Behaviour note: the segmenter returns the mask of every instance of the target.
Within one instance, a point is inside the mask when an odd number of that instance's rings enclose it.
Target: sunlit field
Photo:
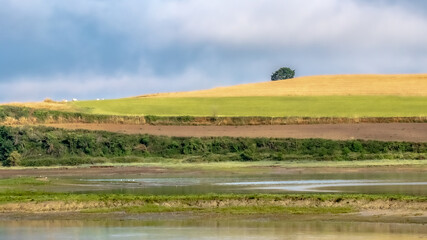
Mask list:
[[[291,116],[304,117],[402,117],[427,116],[427,97],[370,96],[290,96],[288,97],[225,97],[187,98],[132,98],[98,101],[84,101],[72,103],[79,111],[96,114],[128,115],[185,116],[258,116],[281,117]]]

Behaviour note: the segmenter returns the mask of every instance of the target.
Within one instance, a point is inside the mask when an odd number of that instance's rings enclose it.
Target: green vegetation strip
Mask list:
[[[427,202],[427,197],[423,196],[391,195],[351,194],[215,194],[172,196],[161,196],[130,194],[90,194],[56,193],[8,190],[0,192],[0,212],[41,212],[74,211],[86,213],[106,213],[115,212],[138,213],[169,212],[179,212],[186,211],[206,213],[233,214],[252,214],[256,213],[269,214],[333,214],[353,212],[372,202],[386,206],[391,202],[400,206],[423,203]]]
[[[94,123],[117,124],[139,124],[162,125],[257,125],[272,125],[295,124],[320,124],[343,123],[390,123],[394,122],[411,123],[423,123],[427,122],[427,114],[415,115],[408,117],[397,116],[387,117],[327,117],[323,116],[317,117],[310,117],[292,116],[288,114],[278,117],[253,115],[255,116],[218,116],[214,115],[201,117],[185,115],[168,116],[150,115],[137,115],[131,114],[125,115],[116,113],[112,115],[102,114],[94,114],[87,110],[81,109],[82,112],[72,112],[58,111],[43,109],[34,109],[25,107],[9,106],[5,105],[0,107],[0,124],[11,125],[41,124],[58,123]]]
[[[277,117],[295,116],[302,117],[403,117],[427,116],[427,97],[421,97],[373,96],[331,96],[301,97],[289,96],[287,97],[229,97],[189,98],[129,98],[99,101],[84,101],[71,103],[77,108],[86,113],[117,115],[145,115],[168,116],[229,116],[233,117],[252,116]]]
[[[255,138],[209,137],[204,138],[190,137],[173,137],[142,135],[130,135],[96,131],[74,130],[75,131],[42,127],[23,127],[15,128],[0,126],[0,160],[4,166],[40,166],[63,165],[97,164],[109,162],[122,163],[132,163],[151,158],[157,158],[159,163],[171,158],[180,159],[187,163],[240,161],[244,162],[265,161],[285,161],[305,160],[329,161],[387,159],[415,159],[422,160],[427,158],[427,143],[395,142],[368,141],[358,140],[340,141],[321,139],[289,139]]]
[[[141,201],[146,203],[150,203],[172,201],[181,201],[185,203],[190,203],[191,201],[214,200],[222,201],[229,200],[236,200],[240,201],[249,200],[272,200],[276,201],[283,200],[301,201],[308,200],[313,200],[321,202],[338,202],[350,200],[360,200],[373,201],[377,200],[390,201],[427,202],[427,196],[398,195],[382,194],[301,194],[214,194],[192,195],[153,195],[131,194],[110,194],[102,193],[98,194],[94,193],[86,194],[64,193],[43,192],[6,190],[7,191],[0,191],[0,203],[4,204],[12,202],[17,203],[21,202],[64,201],[112,201],[120,201],[124,202],[137,201]]]
[[[124,212],[133,214],[136,213],[149,213],[172,212],[183,212],[188,211],[202,213],[233,214],[338,214],[355,212],[354,208],[348,207],[296,207],[274,206],[246,206],[224,207],[176,207],[168,207],[151,204],[147,204],[142,206],[123,207],[113,208],[106,208],[82,210],[81,213],[103,213]]]

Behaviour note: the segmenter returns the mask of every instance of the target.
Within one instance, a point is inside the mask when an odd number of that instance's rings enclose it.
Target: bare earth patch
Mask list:
[[[129,134],[144,134],[187,137],[216,137],[220,136],[239,137],[261,137],[284,138],[320,138],[338,140],[362,139],[367,140],[394,141],[427,142],[427,123],[371,123],[349,124],[326,124],[304,125],[258,125],[236,126],[165,126],[114,124],[66,123],[64,124],[45,124],[45,126],[68,129],[75,129],[98,130]]]

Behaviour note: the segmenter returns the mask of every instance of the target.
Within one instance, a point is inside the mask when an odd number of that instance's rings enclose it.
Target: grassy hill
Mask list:
[[[404,74],[400,75],[329,75],[302,77],[291,79],[239,85],[227,87],[222,87],[205,90],[185,92],[166,93],[145,95],[139,97],[228,97],[255,96],[350,96],[413,96],[427,96],[427,74]]]
[[[111,115],[145,115],[168,116],[230,116],[234,117],[247,116],[282,117],[294,116],[303,117],[407,117],[427,116],[427,97],[421,97],[369,96],[323,96],[301,97],[291,96],[289,97],[233,97],[177,98],[130,98],[113,100],[97,101],[84,101],[73,103],[73,105],[87,113]]]
[[[285,117],[293,116],[300,117],[416,117],[427,115],[427,74],[415,74],[411,75],[340,75],[303,77],[280,81],[238,85],[229,87],[224,87],[198,91],[155,94],[122,99],[102,101],[85,101],[72,103],[74,107],[87,113],[121,115],[194,116],[229,116],[233,117],[246,116]]]
[[[247,84],[198,91],[154,94],[128,98],[99,101],[82,101],[70,103],[29,103],[16,105],[38,108],[47,108],[52,110],[80,112],[94,114],[138,116],[154,115],[159,116],[199,116],[250,117],[254,116],[267,117],[342,117],[351,118],[374,117],[427,117],[427,74],[408,74],[406,75],[336,75],[303,77],[279,81]]]

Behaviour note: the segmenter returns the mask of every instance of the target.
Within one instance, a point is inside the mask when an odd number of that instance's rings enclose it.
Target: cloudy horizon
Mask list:
[[[25,101],[40,101],[47,97],[57,100],[76,98],[80,99],[117,98],[151,93],[192,90],[254,82],[268,81],[271,73],[281,66],[288,66],[296,69],[297,76],[329,74],[350,74],[373,73],[387,74],[404,73],[427,73],[427,2],[419,0],[410,1],[398,0],[253,0],[218,0],[212,1],[190,0],[149,0],[143,1],[129,0],[117,1],[95,0],[59,1],[51,0],[30,0],[26,1],[0,0],[1,5],[0,14],[0,102]]]

